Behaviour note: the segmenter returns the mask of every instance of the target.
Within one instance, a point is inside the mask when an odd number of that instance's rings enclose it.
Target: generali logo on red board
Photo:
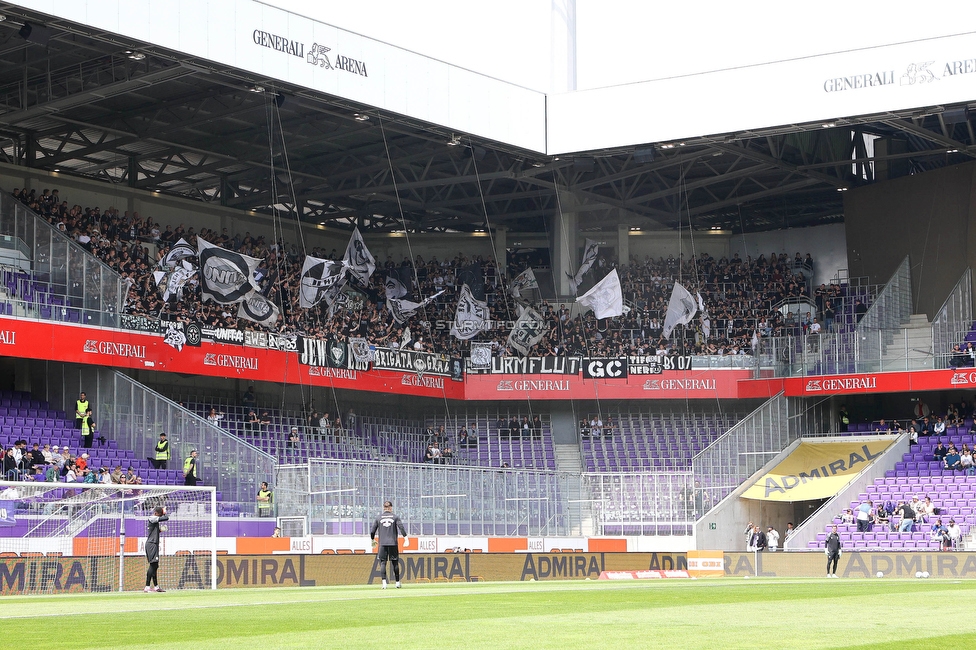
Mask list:
[[[860,377],[829,379],[817,379],[808,381],[805,388],[805,392],[834,392],[854,390],[877,389],[877,378],[874,374],[868,376]]]
[[[976,372],[962,372],[954,371],[950,381],[951,385],[969,385],[976,384]]]

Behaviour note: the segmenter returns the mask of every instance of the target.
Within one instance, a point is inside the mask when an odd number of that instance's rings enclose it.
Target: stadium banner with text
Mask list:
[[[401,574],[406,583],[429,582],[522,581],[598,579],[604,571],[688,571],[688,560],[685,553],[552,553],[449,553],[400,555]],[[372,554],[334,555],[282,555],[246,556],[222,555],[217,557],[218,588],[304,587],[379,584],[380,566]],[[0,557],[0,596],[30,593],[112,592],[118,588],[118,557],[65,557]],[[909,578],[926,571],[933,578],[976,579],[976,553],[890,552],[844,552],[840,559],[837,575],[849,578],[873,578],[880,572],[886,577]],[[821,577],[825,574],[825,558],[822,552],[747,553],[729,552],[724,554],[724,576]],[[162,581],[163,589],[206,589],[210,583],[210,560],[206,555],[184,555],[163,557],[165,574],[174,576],[172,584]],[[125,591],[141,591],[145,581],[145,560],[141,553],[125,557]]]
[[[928,573],[931,578],[976,578],[976,553],[960,552],[953,553],[884,551],[861,552],[844,551],[839,560],[836,574],[842,578],[876,578],[879,572],[883,578],[915,578],[917,573]],[[826,573],[826,559],[823,551],[815,552],[740,552],[729,552],[724,555],[725,575],[737,577],[749,576],[772,577],[824,577]]]
[[[399,561],[404,582],[535,581],[598,578],[603,571],[680,570],[688,568],[685,553],[553,553],[433,553],[401,554]],[[237,587],[316,586],[378,584],[382,579],[381,566],[373,554],[221,556],[217,559],[218,574],[218,588]],[[202,588],[209,583],[209,559],[201,556],[175,556],[164,559],[182,563],[178,588]],[[127,567],[126,588],[139,589],[144,582],[144,566],[136,562],[138,571],[130,575]]]
[[[277,347],[291,348],[295,340],[269,336],[269,348],[249,347],[236,343],[199,342],[193,346],[186,336],[182,342],[164,335],[22,319],[0,318],[0,355],[75,363],[206,376],[238,378],[248,381],[280,382],[355,390],[457,399],[463,399],[464,384],[429,373],[429,363],[421,373],[417,368],[407,371],[379,370],[362,371],[355,368],[320,367],[298,363],[297,351],[283,351]],[[450,361],[444,361],[444,373],[450,378]]]
[[[611,359],[595,359],[567,356],[529,357],[510,356],[504,357],[491,357],[489,366],[469,365],[468,374],[555,375],[578,375],[582,372],[587,378],[624,378],[629,374],[658,375],[668,371],[681,370],[693,370],[692,357],[688,355],[634,355]],[[609,363],[614,363],[614,372],[608,373],[603,369],[604,375],[600,374],[602,368]]]
[[[861,442],[803,442],[772,470],[764,475],[740,496],[751,499],[787,502],[793,502],[827,498],[835,495],[861,472],[871,464],[893,443],[895,439],[886,439]]]
[[[470,400],[580,399],[708,399],[737,397],[738,381],[752,376],[749,369],[709,369],[711,370],[676,371],[654,376],[629,375],[624,378],[585,379],[580,375],[531,375],[500,377],[496,375],[467,374],[465,378],[465,399]]]
[[[603,571],[687,570],[685,553],[554,553],[442,553],[401,555],[399,561],[404,582],[533,581],[547,580],[598,579]],[[217,557],[217,588],[262,587],[300,587],[379,584],[381,577],[381,566],[373,554],[281,555],[245,556],[223,555]],[[108,592],[117,589],[118,557],[2,557],[0,561],[0,595],[42,591],[57,593],[89,591]],[[204,589],[210,586],[210,558],[206,554],[164,556],[161,566],[166,575],[178,576],[173,584],[161,583],[163,589]],[[125,591],[141,591],[144,585],[146,565],[142,554],[126,555],[124,566]]]
[[[782,391],[789,397],[809,397],[836,394],[869,394],[962,389],[976,389],[976,369],[946,369],[942,370],[923,370],[907,372],[893,372],[778,378],[749,379],[741,382],[739,390],[739,398],[768,398]]]

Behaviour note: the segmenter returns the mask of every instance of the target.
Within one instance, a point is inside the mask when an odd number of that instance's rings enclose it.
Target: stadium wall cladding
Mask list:
[[[401,556],[400,563],[405,582],[531,581],[541,580],[598,579],[602,571],[623,571],[687,569],[685,553],[559,553],[481,554],[443,554],[413,554]],[[376,584],[381,580],[379,566],[373,555],[218,556],[217,564],[218,588],[259,587],[301,587]],[[8,558],[0,558],[0,595],[31,593],[107,592],[117,590],[118,559],[106,557]],[[926,571],[934,578],[976,578],[976,553],[861,552],[843,554],[837,572],[843,578],[869,578],[880,572],[887,577],[909,578]],[[723,560],[726,577],[822,577],[826,571],[823,553],[726,553]],[[203,589],[210,585],[210,561],[203,555],[164,557],[166,574],[179,576],[174,585],[163,581],[164,588]],[[141,558],[125,558],[125,590],[140,590],[144,582],[144,563]]]

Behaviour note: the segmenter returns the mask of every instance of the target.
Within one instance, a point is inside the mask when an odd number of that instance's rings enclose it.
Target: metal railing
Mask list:
[[[558,536],[580,535],[581,522],[573,520],[567,502],[581,500],[580,476],[550,471],[494,469],[471,467],[343,460],[313,459],[306,465],[279,466],[276,479],[279,516],[307,516],[312,534],[360,535],[366,533],[385,500],[391,500],[411,536],[427,535]],[[307,483],[302,487],[302,478],[307,476]]]
[[[706,513],[777,454],[794,439],[789,422],[789,401],[781,392],[766,402],[755,411],[738,423],[692,459],[692,466],[694,499],[702,505],[701,512],[697,513],[698,518]]]
[[[907,323],[912,313],[911,279],[910,258],[906,255],[884,288],[876,297],[855,328],[855,358],[858,362],[869,366],[872,361],[876,361],[880,369],[882,359],[886,356],[889,334],[893,335]]]
[[[952,350],[954,345],[963,343],[973,324],[972,277],[972,268],[967,268],[955,285],[942,306],[932,321],[932,330],[933,352],[936,356],[936,367],[945,368],[952,364]]]
[[[273,481],[275,458],[216,426],[118,371],[109,368],[55,364],[48,369],[47,399],[54,404],[72,405],[80,392],[85,391],[93,407],[100,434],[115,441],[121,449],[131,449],[137,458],[155,458],[154,450],[160,433],[166,432],[171,445],[170,469],[181,469],[184,460],[195,448],[198,452],[198,472],[202,484],[216,486],[221,495],[221,504],[236,502],[245,506],[242,512],[252,512],[260,481]]]
[[[581,475],[582,490],[587,496],[586,502],[590,504],[593,534],[600,535],[673,536],[684,536],[693,534],[694,520],[704,512],[703,491],[695,491],[692,472],[676,472],[590,473]]]
[[[128,283],[118,273],[7,193],[0,191],[0,235],[14,239],[13,249],[31,251],[34,257],[3,269],[0,290],[0,302],[12,304],[11,315],[113,327],[119,327],[119,318],[127,292]],[[23,264],[30,268],[25,272]]]

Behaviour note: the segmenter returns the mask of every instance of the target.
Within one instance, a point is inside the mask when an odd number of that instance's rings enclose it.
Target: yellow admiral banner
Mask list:
[[[888,448],[895,440],[874,440],[854,442],[803,442],[775,468],[762,477],[742,494],[743,498],[785,502],[792,502],[827,498],[835,495]]]

